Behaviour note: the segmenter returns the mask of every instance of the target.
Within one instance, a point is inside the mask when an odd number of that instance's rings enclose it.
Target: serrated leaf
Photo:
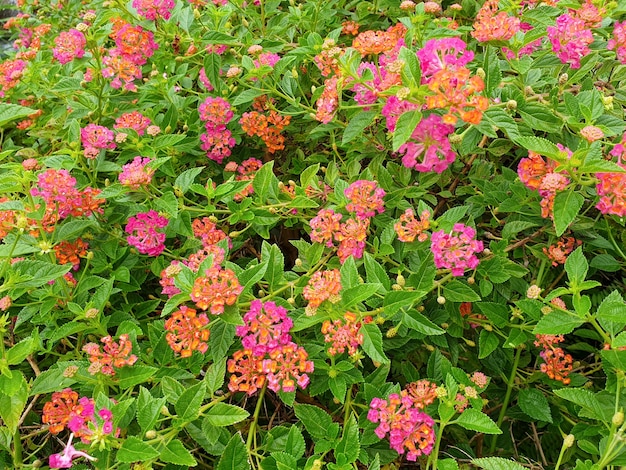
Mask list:
[[[177,439],[174,439],[166,445],[165,449],[162,450],[160,456],[160,460],[167,463],[171,463],[182,466],[191,467],[196,466],[197,462],[190,452],[186,449],[181,441]]]
[[[468,285],[461,282],[457,280],[452,280],[445,285],[443,289],[443,295],[448,301],[457,302],[477,302],[481,300],[480,296]]]
[[[186,390],[181,394],[175,404],[175,409],[178,417],[184,421],[193,421],[199,414],[200,408],[206,392],[206,387],[204,382],[200,382]]]
[[[153,428],[160,415],[161,408],[165,405],[166,401],[165,397],[156,398],[151,395],[148,389],[141,387],[138,398],[136,415],[137,417],[137,421],[143,431],[145,432]]]
[[[425,294],[421,292],[411,291],[389,291],[385,296],[383,300],[383,304],[385,315],[388,317],[397,313],[400,309],[412,307],[418,300],[425,296]]]
[[[466,429],[487,434],[502,434],[502,430],[497,425],[494,421],[485,414],[473,408],[468,408],[453,422]]]
[[[346,309],[366,300],[373,296],[381,286],[379,283],[364,283],[342,291],[341,295],[342,299],[342,304]]]
[[[376,324],[371,323],[367,324],[363,324],[360,331],[364,338],[362,346],[365,353],[374,361],[383,364],[389,362],[389,360],[384,353],[382,334],[379,328]]]
[[[220,389],[224,383],[225,379],[226,367],[227,359],[228,358],[224,357],[219,360],[211,364],[207,370],[204,380],[207,386],[209,393],[213,395],[216,391]]]
[[[176,179],[174,183],[174,186],[179,188],[183,194],[187,192],[193,183],[195,178],[200,174],[205,167],[201,166],[202,167],[195,167],[187,170],[181,173]]]
[[[15,263],[11,266],[14,270],[23,280],[15,283],[12,288],[34,288],[39,287],[49,282],[60,278],[72,269],[72,264],[61,265],[61,266],[47,262],[35,260],[23,260]]]
[[[343,435],[336,448],[335,455],[342,454],[345,458],[345,463],[351,463],[356,461],[360,452],[359,431],[357,421],[353,414],[344,425],[344,430]]]
[[[254,191],[260,201],[265,201],[270,194],[276,194],[278,187],[278,180],[274,174],[273,169],[274,161],[272,160],[263,165],[256,173],[252,183]]]
[[[45,394],[60,390],[70,386],[76,382],[76,380],[72,378],[64,376],[64,370],[52,368],[42,372],[35,379],[32,384],[30,391],[30,396],[41,394]]]
[[[4,128],[10,122],[24,118],[36,112],[37,110],[15,104],[0,103],[0,128]]]
[[[218,361],[226,356],[228,350],[234,341],[236,328],[235,326],[224,321],[215,321],[210,328],[210,339],[209,344],[213,360]]]
[[[556,145],[550,141],[544,138],[531,136],[525,136],[515,139],[516,143],[527,150],[531,150],[541,155],[557,160],[560,151]]]
[[[16,365],[22,362],[28,356],[35,351],[38,341],[33,337],[27,337],[10,348],[6,353],[6,360],[8,365]],[[37,335],[37,330],[35,330],[33,335]]]
[[[445,331],[416,310],[413,309],[404,313],[402,323],[409,328],[419,332],[427,336],[433,336],[445,334]]]
[[[333,438],[337,435],[331,435],[330,430],[333,426],[332,417],[327,412],[320,408],[312,405],[295,403],[294,410],[296,416],[302,423],[309,434],[316,440],[327,438]]]
[[[130,436],[124,440],[123,444],[116,454],[116,458],[119,462],[126,463],[149,461],[158,457],[159,453],[155,448],[145,442],[134,436]]]
[[[376,111],[363,111],[361,112],[357,112],[350,120],[343,133],[342,140],[342,145],[348,144],[364,131],[365,128],[369,126],[379,113]]]
[[[475,459],[471,461],[475,465],[486,470],[526,470],[525,467],[513,461],[502,458],[496,457],[491,457],[487,458]]]
[[[548,334],[552,335],[569,334],[576,328],[583,324],[584,320],[560,310],[554,310],[540,319],[533,331],[533,334]]]
[[[223,451],[219,462],[215,470],[248,470],[251,468],[248,459],[248,454],[241,435],[239,432],[233,435],[227,444]]]
[[[296,425],[292,425],[289,432],[285,446],[286,452],[298,459],[302,458],[306,450],[306,446],[304,438],[300,430]]]
[[[399,148],[408,141],[411,135],[423,117],[418,110],[412,110],[404,113],[398,118],[393,136],[392,146],[395,153]]]
[[[579,247],[567,257],[565,264],[565,269],[570,283],[575,286],[579,286],[585,279],[588,269],[588,263],[582,251],[582,247]]]
[[[479,353],[478,358],[483,359],[487,357],[494,351],[498,348],[499,344],[499,340],[496,334],[490,331],[482,330],[479,337]]]
[[[533,419],[550,423],[552,423],[551,411],[547,400],[543,393],[536,389],[524,389],[519,392],[518,404],[523,412]]]
[[[602,406],[595,394],[588,390],[577,388],[569,388],[554,390],[555,395],[578,405],[588,410],[596,416],[601,417],[603,414]]]
[[[116,374],[119,380],[119,386],[125,390],[133,387],[136,385],[149,381],[149,379],[153,378],[158,369],[154,367],[138,365],[134,365],[133,367],[126,367],[118,370]]]
[[[244,420],[249,416],[249,412],[237,406],[224,403],[217,403],[209,409],[205,415],[208,422],[215,426],[222,427],[229,426]]]
[[[459,467],[457,462],[453,459],[442,459],[444,460],[439,460],[437,464],[437,470],[459,470]]]
[[[560,237],[574,220],[582,207],[584,202],[584,197],[573,190],[559,192],[556,194],[554,202],[554,223],[556,235]]]

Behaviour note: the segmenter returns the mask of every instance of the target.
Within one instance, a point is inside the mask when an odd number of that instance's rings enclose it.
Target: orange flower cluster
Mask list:
[[[258,111],[252,111],[243,114],[239,122],[247,135],[260,137],[266,145],[270,153],[274,153],[285,148],[285,137],[280,133],[284,128],[289,125],[292,116],[281,116],[278,112],[271,110],[268,115],[259,113]]]
[[[327,299],[332,303],[338,302],[341,298],[339,294],[342,288],[341,283],[341,277],[339,269],[332,269],[334,270],[320,271],[315,272],[303,290],[303,297],[308,301],[308,305],[305,310],[307,314],[314,314],[316,309]]]
[[[225,305],[232,305],[236,302],[238,295],[242,292],[243,288],[239,283],[238,279],[233,271],[229,269],[224,269],[218,265],[214,265],[212,268],[207,270],[204,276],[198,277],[195,281],[190,294],[191,300],[195,302],[196,306],[202,310],[206,310],[210,308],[210,312],[215,315],[223,313]]]
[[[80,265],[80,257],[86,256],[88,247],[88,243],[83,241],[81,238],[77,238],[74,242],[64,241],[61,242],[54,247],[55,256],[59,264],[63,264],[72,263],[74,271],[78,269]]]
[[[339,319],[332,322],[329,320],[324,321],[322,325],[321,331],[324,336],[324,341],[331,344],[328,349],[328,353],[333,356],[340,354],[347,350],[348,355],[353,356],[357,353],[358,347],[363,344],[364,337],[360,330],[362,323],[357,320],[357,315],[351,312],[346,312],[343,319]],[[368,318],[371,322],[371,317]]]
[[[342,34],[355,36],[358,34],[359,24],[356,22],[351,20],[347,20],[347,21],[342,22]]]
[[[473,25],[474,29],[471,34],[474,38],[481,42],[493,40],[507,41],[513,37],[520,29],[520,22],[519,18],[507,15],[504,11],[498,12],[498,0],[487,0],[480,9],[476,17],[476,21]]]
[[[168,344],[174,352],[179,354],[183,358],[191,356],[194,350],[204,353],[208,350],[208,341],[210,332],[207,326],[209,322],[207,315],[203,314],[197,315],[196,310],[181,306],[180,309],[173,313],[171,317],[166,320],[164,328],[167,332],[166,337]]]
[[[430,229],[430,213],[426,210],[421,213],[419,221],[416,219],[413,209],[409,208],[400,217],[398,222],[394,226],[394,230],[395,230],[399,240],[405,242],[413,242],[416,238],[421,242],[427,240],[428,234],[424,231]]]
[[[127,333],[119,336],[119,343],[114,341],[110,335],[102,338],[101,341],[104,345],[103,350],[101,350],[99,345],[95,343],[89,343],[83,346],[83,350],[88,354],[91,365],[88,370],[92,374],[99,372],[105,375],[114,376],[115,372],[114,368],[119,368],[133,365],[137,360],[137,356],[132,354],[132,344]]]
[[[14,227],[16,220],[16,213],[12,210],[0,210],[0,240],[2,240]],[[7,202],[9,198],[3,197],[5,198],[0,198],[0,203]]]
[[[336,42],[332,39],[326,39],[323,44],[321,52],[313,58],[323,77],[328,77],[332,75],[340,75],[341,71],[340,69],[339,60],[345,53],[344,49],[336,45]]]
[[[444,68],[434,74],[428,85],[428,89],[435,94],[426,97],[426,109],[446,109],[447,111],[442,118],[445,124],[456,124],[458,116],[467,123],[476,125],[480,123],[483,112],[487,110],[489,103],[488,99],[480,94],[484,89],[485,85],[483,79],[476,75],[472,76],[469,69],[464,67],[454,70]]]
[[[50,401],[45,403],[43,410],[42,423],[49,425],[49,431],[53,434],[58,434],[66,427],[72,417],[72,415],[78,404],[78,393],[66,387],[63,391],[53,393]]]
[[[555,244],[543,249],[543,253],[552,261],[552,266],[557,266],[560,264],[565,264],[568,255],[578,246],[583,242],[572,237],[565,237]]]
[[[384,31],[377,31],[369,30],[359,34],[353,41],[352,47],[358,51],[363,57],[371,54],[377,55],[382,53],[389,52],[394,49],[398,41],[403,38],[407,30],[405,26],[401,23],[400,22]]]
[[[573,360],[571,354],[566,354],[562,348],[553,346],[556,344],[564,341],[563,335],[536,335],[537,341],[534,342],[535,346],[542,347],[543,351],[539,354],[545,362],[540,367],[541,371],[547,375],[551,379],[559,381],[565,385],[569,384],[571,380],[568,376],[573,368]]]

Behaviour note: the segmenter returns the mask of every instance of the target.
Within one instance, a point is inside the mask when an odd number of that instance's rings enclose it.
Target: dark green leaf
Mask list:
[[[219,462],[215,470],[248,470],[251,468],[248,459],[248,453],[244,444],[244,442],[240,433],[236,433],[231,438],[223,451]]]
[[[193,421],[199,414],[201,405],[206,392],[206,387],[204,382],[199,382],[199,383],[189,388],[182,393],[175,404],[175,409],[178,417],[184,421]]]
[[[346,145],[363,133],[364,129],[372,123],[372,122],[378,115],[378,111],[362,111],[356,113],[350,120],[344,131],[342,139],[342,145]]]
[[[209,409],[206,414],[206,418],[209,423],[215,426],[222,427],[229,426],[244,420],[249,416],[249,413],[245,410],[237,406],[224,403],[217,403]]]
[[[480,296],[468,285],[461,282],[457,280],[452,280],[444,286],[443,292],[443,296],[449,301],[456,302],[477,302],[481,300]]]
[[[360,330],[364,338],[362,347],[365,353],[374,361],[380,363],[386,363],[390,360],[384,355],[382,333],[376,324],[370,323],[368,324],[363,324]]]
[[[533,334],[548,334],[552,335],[569,334],[576,328],[583,324],[585,321],[571,314],[558,310],[554,310],[540,319],[533,331]]]
[[[536,389],[524,389],[519,392],[518,404],[524,413],[533,419],[552,423],[551,411],[547,400],[543,393]]]
[[[176,438],[168,443],[164,450],[161,451],[160,460],[167,463],[172,463],[180,466],[193,467],[197,465],[197,462],[190,452],[186,449],[181,441]]]
[[[155,448],[134,436],[130,436],[124,440],[121,447],[116,454],[116,459],[120,462],[125,463],[140,462],[138,461],[144,462],[149,461],[158,457],[159,453]]]

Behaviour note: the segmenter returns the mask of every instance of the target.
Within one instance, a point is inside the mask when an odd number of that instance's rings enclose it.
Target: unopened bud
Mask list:
[[[291,305],[295,304],[295,299],[293,297],[289,297],[287,300],[287,302]]]
[[[621,411],[619,411],[614,414],[612,418],[612,423],[616,426],[620,426],[623,424],[624,420],[624,413]]]
[[[448,140],[453,144],[458,144],[462,142],[462,136],[457,134],[451,134],[450,136],[449,134]]]
[[[402,274],[398,274],[396,280],[397,284],[401,286],[405,286],[406,281],[403,275]]]
[[[398,328],[394,326],[395,327],[390,328],[386,333],[386,337],[388,338],[392,338],[396,336],[398,332]]]
[[[297,258],[294,263],[296,267],[302,267],[303,265],[303,263],[301,259],[299,258]]]
[[[573,446],[575,441],[575,436],[572,434],[567,434],[569,435],[565,436],[563,443],[563,445],[565,448],[569,448]]]
[[[446,298],[444,296],[440,296],[438,297],[437,298],[437,304],[438,302],[441,306],[442,305],[446,303]]]
[[[396,283],[392,285],[392,290],[393,290],[397,291],[402,290],[402,286]]]
[[[566,73],[564,73],[560,75],[558,81],[559,85],[563,85],[566,84],[569,78],[568,74]]]
[[[463,338],[466,344],[471,347],[475,347],[476,345],[477,344],[473,341],[465,338]]]
[[[157,436],[157,432],[154,430],[148,430],[145,434],[146,439],[155,439]]]
[[[516,100],[508,100],[506,104],[506,108],[510,110],[514,110],[518,108],[517,107],[518,104]]]
[[[479,67],[478,69],[477,67],[476,74],[477,76],[484,80],[486,78],[486,74],[484,70],[484,69]]]
[[[475,278],[472,276],[467,279],[468,284],[473,285],[475,284]]]

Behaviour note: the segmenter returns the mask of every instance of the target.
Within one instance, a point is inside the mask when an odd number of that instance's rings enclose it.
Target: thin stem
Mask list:
[[[497,423],[498,428],[500,428],[504,420],[509,402],[514,385],[518,367],[521,355],[521,348],[517,348],[516,351],[510,376],[507,382],[507,389],[505,395],[499,415]],[[492,455],[495,451],[497,443],[497,434],[492,437],[490,448],[490,452]]]
[[[267,382],[266,382],[260,392],[253,416],[253,420],[250,426],[248,435],[247,439],[246,448],[249,455],[251,452],[252,446],[256,439],[256,430],[260,413],[262,407],[264,395],[266,391],[267,387]]]

